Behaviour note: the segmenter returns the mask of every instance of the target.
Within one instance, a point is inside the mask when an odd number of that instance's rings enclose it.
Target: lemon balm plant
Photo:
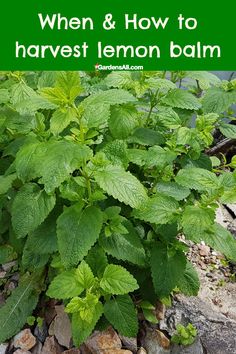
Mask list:
[[[236,242],[230,233],[215,222],[215,213],[218,203],[236,202],[236,176],[233,162],[208,157],[206,151],[214,142],[213,132],[218,131],[229,139],[236,138],[236,127],[231,107],[236,101],[236,83],[221,81],[208,72],[113,72],[106,75],[72,72],[2,72],[0,84],[0,147],[1,151],[0,174],[0,241],[0,258],[1,264],[18,257],[21,276],[18,288],[14,290],[0,310],[0,343],[15,334],[25,323],[37,304],[39,295],[62,300],[72,321],[74,344],[79,345],[87,338],[98,323],[104,318],[114,326],[121,335],[134,336],[138,333],[137,313],[143,307],[138,304],[145,302],[152,309],[156,299],[162,300],[168,298],[172,292],[177,290],[189,295],[197,295],[199,283],[196,271],[186,257],[188,246],[179,239],[179,234],[196,243],[202,241],[224,254],[229,259],[236,260]]]

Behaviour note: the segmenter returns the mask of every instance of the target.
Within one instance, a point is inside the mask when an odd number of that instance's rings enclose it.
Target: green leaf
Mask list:
[[[26,99],[33,97],[37,95],[36,92],[23,81],[20,82],[16,84],[11,87],[11,101],[14,106],[17,106],[18,103],[20,103]]]
[[[0,245],[0,264],[4,264],[13,260],[17,258],[17,255],[12,246],[5,244],[4,245]]]
[[[103,249],[97,244],[91,248],[86,258],[85,259],[88,264],[91,268],[93,272],[93,274],[101,278],[107,265],[108,265],[108,261],[105,253]]]
[[[79,312],[77,312],[73,313],[72,318],[72,335],[74,344],[78,347],[87,339],[94,329],[96,324],[101,316],[103,312],[103,306],[100,301],[92,308],[94,309],[93,314],[91,321],[91,322],[84,321],[81,317]]]
[[[111,111],[111,115],[109,119],[109,128],[113,137],[117,139],[124,139],[131,135],[135,128],[137,127],[138,123],[138,116],[136,108],[132,106],[123,105],[123,106],[112,107]]]
[[[12,209],[12,222],[13,228],[15,232],[18,237],[24,237],[29,233],[33,231],[43,222],[55,205],[56,200],[54,195],[49,195],[37,185],[32,183],[24,185],[18,192],[13,202]]]
[[[185,209],[183,213],[182,220],[182,224],[184,233],[188,239],[190,239],[195,242],[199,242],[203,240],[203,234],[208,233],[212,233],[212,229],[214,221],[215,215],[215,211],[209,208],[205,208],[198,206],[194,206],[188,205]]]
[[[171,164],[175,159],[177,157],[176,153],[170,150],[165,148],[165,149],[159,146],[154,146],[148,149],[145,166],[149,168],[156,167],[159,169],[160,169],[164,168],[167,165]]]
[[[23,327],[26,322],[28,317],[32,314],[32,312],[36,306],[38,301],[37,283],[39,282],[39,277],[37,274],[33,274],[30,276],[26,276],[21,280],[19,285],[12,293],[8,298],[6,302],[0,309],[0,324],[1,328],[0,335],[0,343],[2,343],[14,336]]]
[[[157,192],[173,198],[177,200],[178,201],[182,200],[188,197],[190,193],[190,190],[186,187],[184,187],[174,182],[158,182],[156,186]]]
[[[83,91],[80,80],[80,76],[78,71],[58,71],[56,77],[56,82],[55,86],[59,88],[64,92],[66,96],[70,101],[71,102],[73,102],[78,95]]]
[[[0,195],[7,193],[7,192],[11,187],[12,184],[17,177],[16,174],[13,174],[5,176],[0,176]]]
[[[84,110],[83,117],[86,122],[88,128],[94,128],[105,127],[108,125],[108,121],[110,116],[110,106],[109,104],[105,104],[102,102],[92,105],[85,105]]]
[[[127,152],[130,163],[131,162],[138,165],[139,166],[144,166],[147,160],[148,152],[147,150],[135,149],[128,149]]]
[[[63,265],[68,268],[77,265],[87,254],[89,250],[94,244],[98,238],[101,230],[103,219],[102,212],[97,208],[93,206],[83,209],[82,208],[82,204],[77,204],[70,207],[66,208],[60,216],[57,221],[57,229],[58,245]]]
[[[138,285],[136,280],[135,279],[126,269],[121,266],[117,265],[109,264],[106,268],[104,272],[103,277],[100,282],[101,287],[106,293],[110,294],[119,295],[123,295],[138,289]]]
[[[185,273],[182,273],[177,283],[177,286],[180,291],[184,294],[188,296],[197,296],[200,287],[200,283],[199,278],[197,272],[189,261],[187,261],[186,268],[184,272]]]
[[[152,197],[147,200],[138,210],[134,210],[133,213],[134,217],[156,224],[163,224],[170,223],[174,218],[175,217],[179,207],[178,203],[174,198],[160,194]]]
[[[201,191],[207,191],[210,189],[218,189],[220,186],[219,181],[216,175],[213,173],[207,170],[201,168],[189,167],[191,168],[186,168],[179,171],[175,179],[177,183],[183,186],[191,189],[195,189]]]
[[[65,271],[55,277],[50,284],[48,289],[47,291],[47,295],[52,298],[61,299],[68,299],[76,296],[81,294],[85,288],[79,283],[77,274],[75,269],[71,270]]]
[[[18,112],[22,115],[33,115],[39,110],[52,110],[58,107],[57,106],[57,105],[48,101],[48,100],[38,95],[36,95],[27,98],[21,101],[20,100],[16,106],[17,113]]]
[[[101,104],[102,101],[106,106],[106,104],[111,105],[122,104],[136,101],[135,97],[128,92],[124,90],[120,89],[109,89],[111,90],[103,91],[99,92],[91,95],[83,101],[83,104],[90,105]]]
[[[201,89],[204,90],[208,89],[211,85],[217,85],[221,82],[219,78],[215,75],[207,71],[189,71],[187,72],[186,73],[186,77],[189,78],[196,80],[197,80]]]
[[[202,100],[202,104],[203,112],[206,113],[221,113],[225,111],[234,103],[236,103],[236,91],[226,91],[222,88],[218,87],[214,87],[209,89],[208,89],[204,96]]]
[[[147,198],[146,190],[136,177],[133,176],[130,172],[126,172],[122,167],[109,165],[102,169],[95,171],[94,176],[96,181],[101,188],[107,192],[107,194],[112,196],[122,202],[134,208],[137,208],[145,202]]]
[[[107,144],[105,146],[102,150],[103,153],[105,153],[106,157],[112,164],[116,165],[120,165],[124,167],[125,169],[128,165],[129,159],[128,160],[127,148],[127,144],[122,140],[115,140],[111,142],[110,142]]]
[[[159,109],[158,107],[157,120],[165,127],[171,129],[176,129],[180,127],[182,123],[181,119],[180,118],[176,112],[171,108],[167,107],[160,107]]]
[[[201,239],[205,241],[206,245],[207,244],[217,251],[221,252],[223,254],[229,259],[235,261],[236,261],[236,241],[233,236],[230,232],[220,225],[216,223],[213,228],[212,232],[205,232],[201,235]]]
[[[23,182],[28,181],[37,177],[41,177],[40,182],[44,184],[46,192],[50,193],[69,177],[72,172],[78,168],[91,157],[92,152],[87,146],[83,146],[70,141],[56,141],[40,142],[36,140],[36,141],[25,144],[18,152],[16,158],[16,171],[18,176]]]
[[[222,134],[226,137],[232,139],[236,139],[236,125],[231,124],[221,123],[219,129]]]
[[[103,248],[107,253],[116,258],[120,260],[127,261],[140,266],[145,266],[146,262],[146,257],[145,250],[136,231],[130,221],[125,221],[123,224],[128,231],[128,234],[121,234],[115,233],[108,237],[104,235],[100,238],[100,243]]]
[[[88,264],[84,261],[82,261],[76,270],[76,275],[78,282],[81,286],[84,289],[88,289],[93,285],[95,277],[94,279],[94,277],[91,269]]]
[[[162,102],[167,105],[172,107],[184,109],[193,110],[197,110],[201,108],[201,104],[197,98],[187,91],[180,89],[176,88],[168,92],[166,96],[162,98]]]
[[[151,267],[151,271],[154,287],[158,298],[167,297],[170,293],[176,286],[181,276],[185,269],[186,265],[186,258],[183,252],[176,250],[168,250],[168,246],[167,246],[159,242],[153,245],[151,252],[151,257],[150,261]]]
[[[104,81],[108,87],[113,87],[122,88],[131,87],[129,86],[133,84],[133,81],[131,76],[131,72],[127,71],[114,71],[107,75],[107,76]]]
[[[56,110],[53,114],[50,121],[50,128],[51,132],[55,135],[57,135],[63,131],[72,121],[76,121],[77,117],[76,112],[74,108],[63,108]]]
[[[147,145],[151,146],[155,145],[159,145],[163,144],[165,140],[162,134],[158,132],[148,128],[141,128],[143,127],[135,129],[135,130],[132,136],[131,136],[129,140],[132,142],[137,143],[143,145]]]
[[[7,103],[10,99],[10,95],[8,90],[6,89],[0,89],[0,104]]]
[[[138,325],[137,314],[133,302],[130,297],[131,296],[125,295],[121,295],[113,299],[106,302],[104,306],[104,314],[107,319],[121,335],[129,337],[136,337],[138,330]]]
[[[167,91],[172,89],[176,89],[176,85],[171,81],[166,79],[162,79],[157,77],[152,77],[147,80],[147,82],[148,84],[151,89],[159,90],[163,90]]]
[[[24,248],[22,258],[22,263],[25,268],[39,268],[45,265],[48,259],[48,255],[53,253],[57,251],[56,225],[56,219],[58,215],[58,211],[54,209],[42,224],[34,231],[28,235]]]

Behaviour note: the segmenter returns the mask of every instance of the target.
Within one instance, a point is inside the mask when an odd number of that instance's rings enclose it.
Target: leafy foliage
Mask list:
[[[214,132],[218,131],[227,138],[234,139],[236,135],[233,105],[236,101],[236,83],[221,81],[212,74],[205,72],[113,72],[108,74],[69,72],[2,72],[0,83],[0,148],[1,152],[0,173],[0,259],[2,263],[18,258],[22,277],[20,284],[0,309],[1,341],[5,341],[17,332],[24,324],[36,305],[39,291],[43,291],[43,295],[62,300],[71,317],[74,344],[79,346],[91,333],[100,319],[110,322],[123,336],[135,336],[138,331],[137,311],[142,311],[147,320],[156,323],[154,311],[155,297],[163,301],[175,291],[181,291],[187,295],[196,295],[199,288],[198,275],[186,257],[187,247],[177,236],[182,233],[195,243],[202,241],[222,253],[230,260],[236,260],[236,242],[230,233],[215,222],[215,212],[219,202],[236,202],[236,191],[235,156],[229,161],[221,155],[208,157],[207,152],[214,143]],[[188,330],[181,328],[176,340],[181,343],[184,336],[189,344],[194,338],[194,331],[189,326]],[[44,288],[40,290],[43,273],[47,273]]]

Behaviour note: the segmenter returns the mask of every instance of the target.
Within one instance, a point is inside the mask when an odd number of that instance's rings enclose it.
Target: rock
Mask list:
[[[29,350],[34,347],[36,343],[36,339],[31,332],[30,329],[24,329],[15,336],[13,340],[13,344],[15,348],[19,348],[25,350]]]
[[[67,348],[71,348],[70,347],[72,335],[71,325],[69,317],[64,311],[64,307],[63,305],[61,306],[55,306],[55,309],[57,314],[55,318],[52,322],[49,329],[49,334],[55,336],[59,344]]]
[[[210,305],[202,301],[197,297],[186,297],[182,295],[177,295],[173,302],[173,306],[167,309],[165,319],[159,322],[160,328],[168,332],[168,334],[172,336],[175,331],[177,323],[182,323],[185,327],[188,323],[192,323],[198,330],[198,335],[203,347],[203,352],[209,354],[231,354],[236,353],[236,340],[235,336],[236,328],[236,321],[230,319],[225,316],[224,315],[214,311]]]
[[[79,349],[77,348],[72,348],[70,349],[65,351],[61,354],[80,354],[81,353]]]
[[[60,354],[64,351],[63,350],[60,346],[56,340],[54,336],[49,336],[51,337],[47,337],[41,352],[41,354]]]
[[[116,332],[114,331],[112,327],[109,327],[108,329],[102,332],[95,331],[87,340],[84,345],[90,350],[91,354],[97,354],[101,352],[104,353],[104,352],[109,353],[106,351],[110,350],[109,354],[111,350],[114,350],[110,353],[113,353],[115,349],[121,349],[122,344],[120,339]]]
[[[149,328],[147,328],[146,335],[144,338],[143,342],[143,346],[146,350],[148,354],[165,354],[170,353],[169,347],[170,345],[169,339],[160,331],[155,329]]]
[[[3,343],[1,344],[0,345],[0,354],[5,354],[8,348],[9,344],[7,343]]]
[[[44,320],[42,326],[37,325],[35,328],[34,333],[34,334],[37,338],[39,341],[43,343],[48,335],[48,331],[47,328],[46,323]]]
[[[201,342],[199,338],[197,338],[193,344],[188,346],[177,345],[173,345],[173,346],[171,349],[171,354],[204,354],[203,348]]]
[[[0,279],[4,279],[7,273],[6,271],[0,271]]]
[[[8,271],[15,266],[17,262],[16,261],[12,261],[7,263],[2,265],[3,270],[7,272]]]
[[[160,320],[164,319],[165,315],[165,305],[159,301],[156,304],[155,310],[156,316],[157,319]]]
[[[142,347],[138,350],[137,354],[147,354],[147,351]]]
[[[13,354],[31,354],[31,352],[26,350],[21,349],[17,349],[16,352],[15,350]]]
[[[109,350],[105,350],[98,353],[105,354],[133,354],[130,350],[120,349],[107,349]]]
[[[120,335],[120,338],[122,342],[123,346],[123,348],[130,350],[131,352],[135,352],[136,354],[137,350],[137,338],[131,338],[123,336]]]
[[[35,345],[31,351],[32,354],[41,354],[43,345],[42,344],[39,340],[36,345]]]
[[[200,244],[198,247],[200,256],[204,256],[203,257],[211,255],[210,254],[210,248],[209,246]]]

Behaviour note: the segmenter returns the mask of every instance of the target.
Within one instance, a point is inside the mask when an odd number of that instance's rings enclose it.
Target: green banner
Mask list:
[[[0,22],[1,36],[0,69],[5,70],[143,70],[235,70],[236,48],[235,43],[235,18],[236,2],[231,0],[224,3],[218,3],[214,1],[199,0],[194,2],[187,0],[178,1],[130,0],[104,0],[99,2],[71,0],[46,0],[18,1],[14,0],[1,3],[1,18]]]

